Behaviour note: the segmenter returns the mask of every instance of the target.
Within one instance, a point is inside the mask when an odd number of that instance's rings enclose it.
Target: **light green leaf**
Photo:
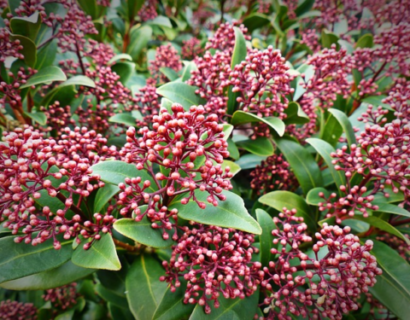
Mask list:
[[[100,269],[113,270],[117,270],[121,269],[121,265],[119,260],[111,234],[107,233],[102,235],[100,240],[94,242],[90,248],[91,249],[86,250],[82,249],[84,244],[88,243],[88,240],[84,240],[78,246],[74,252],[72,256],[72,262],[77,265],[85,268]]]
[[[118,54],[114,56],[114,57],[109,60],[108,65],[114,64],[113,63],[121,60],[125,60],[132,61],[132,57],[129,54],[123,53],[119,54]]]
[[[10,19],[10,28],[12,33],[24,36],[28,38],[34,42],[35,40],[41,25],[41,19],[38,10],[29,17],[14,17]]]
[[[254,140],[250,139],[237,142],[236,145],[240,148],[244,149],[249,152],[256,155],[263,156],[269,156],[273,155],[274,151],[273,145],[269,139],[270,138],[263,137],[259,137]]]
[[[177,72],[171,68],[166,67],[162,67],[161,69],[160,67],[160,72],[166,76],[170,81],[173,81],[179,78],[179,76]]]
[[[328,110],[337,120],[342,127],[344,132],[345,132],[348,143],[348,147],[349,146],[356,143],[356,140],[354,131],[349,119],[342,111],[335,109],[332,108]]]
[[[371,34],[364,34],[364,35],[360,37],[356,43],[355,48],[372,48],[373,46],[373,35]]]
[[[40,112],[24,112],[24,114],[33,120],[41,125],[45,126],[47,122],[47,118],[45,114],[46,113]]]
[[[132,58],[135,62],[137,60],[142,50],[146,48],[148,43],[151,39],[152,35],[152,28],[149,26],[145,25],[141,27],[133,27],[130,32],[130,40],[129,44],[127,48],[127,52]]]
[[[268,157],[264,156],[260,156],[252,154],[246,154],[241,157],[236,162],[241,168],[242,170],[251,169],[255,168],[256,166],[262,164],[260,163]]]
[[[285,110],[286,115],[287,115],[286,119],[284,119],[284,123],[287,124],[304,124],[309,122],[309,118],[297,102],[290,102],[288,106]]]
[[[114,115],[109,118],[109,122],[124,124],[128,126],[131,126],[136,127],[136,119],[129,113],[120,113]]]
[[[99,213],[115,194],[116,194],[121,190],[115,185],[111,184],[107,184],[103,187],[98,189],[98,190],[95,197],[94,204],[94,213]]]
[[[186,205],[181,204],[180,200],[174,200],[169,206],[170,209],[178,209],[178,216],[186,220],[190,220],[209,225],[213,225],[228,228],[232,228],[256,234],[261,234],[262,231],[259,225],[247,211],[244,205],[243,199],[237,195],[231,192],[225,191],[221,192],[226,196],[226,201],[219,201],[217,208],[205,201],[209,194],[198,190],[194,192],[197,200],[206,203],[206,209],[200,209],[195,201],[191,198]]]
[[[394,214],[403,216],[410,217],[410,212],[405,209],[392,204],[386,203],[379,203],[376,201],[375,200],[373,204],[378,206],[378,209],[374,211],[379,212]]]
[[[283,136],[285,130],[285,126],[284,122],[280,119],[276,117],[273,117],[261,118],[253,114],[242,111],[239,110],[234,113],[230,123],[233,125],[238,125],[246,123],[259,122],[265,123],[266,124],[272,129],[280,136]]]
[[[262,229],[262,233],[259,237],[260,249],[260,256],[261,262],[263,266],[268,266],[269,261],[273,261],[273,256],[271,253],[271,248],[274,246],[272,240],[273,242],[272,230],[276,229],[276,227],[271,216],[265,211],[261,209],[256,209],[256,214],[257,220]]]
[[[322,191],[326,199],[327,198],[330,196],[330,191],[327,190],[327,189],[320,187],[317,188],[311,189],[308,193],[306,197],[306,200],[307,204],[317,206],[321,203],[325,202],[325,200],[319,196],[319,193]]]
[[[195,93],[196,87],[194,87],[182,82],[170,82],[157,88],[157,93],[162,96],[170,100],[175,103],[177,103],[183,106],[185,110],[189,110],[190,106],[195,106],[202,105],[206,102]]]
[[[59,85],[59,87],[74,85],[86,86],[87,87],[95,88],[96,85],[95,84],[93,80],[86,76],[81,75],[77,75],[70,78],[64,82]]]
[[[49,66],[42,69],[28,79],[26,83],[21,86],[20,85],[20,89],[26,88],[31,86],[45,83],[49,83],[55,81],[65,81],[67,78],[63,71],[59,68],[55,66]]]

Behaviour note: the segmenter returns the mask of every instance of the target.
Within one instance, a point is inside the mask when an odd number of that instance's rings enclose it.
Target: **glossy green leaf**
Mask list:
[[[342,111],[335,109],[332,108],[328,110],[338,121],[342,127],[347,139],[348,143],[349,146],[356,143],[356,140],[354,131],[349,119]]]
[[[38,11],[34,13],[29,17],[14,17],[10,19],[10,28],[12,33],[24,36],[35,42],[37,35],[41,25],[41,18]]]
[[[263,137],[259,137],[253,140],[252,139],[244,140],[237,142],[236,145],[240,148],[244,149],[249,152],[256,155],[263,156],[269,156],[273,155],[274,151],[274,149],[272,143],[269,138]]]
[[[160,72],[166,76],[170,81],[173,81],[179,78],[179,76],[177,72],[171,68],[166,67],[162,67],[161,69],[160,67]]]
[[[320,187],[317,188],[311,189],[308,193],[306,197],[306,200],[307,204],[317,206],[322,202],[323,204],[324,200],[324,199],[319,196],[319,193],[322,192],[327,199],[330,195],[330,191],[327,190],[327,189]]]
[[[74,252],[72,256],[72,262],[77,265],[86,268],[98,269],[115,270],[119,270],[121,266],[115,247],[111,234],[107,233],[108,234],[102,234],[100,240],[94,242],[90,248],[91,249],[86,250],[82,249],[84,244],[88,243],[88,240],[85,240],[80,243]]]
[[[228,160],[224,160],[221,166],[222,170],[225,170],[226,167],[229,167],[230,169],[230,171],[233,175],[234,176],[239,172],[241,171],[241,167],[236,163]]]
[[[373,46],[373,35],[371,34],[366,34],[362,36],[361,36],[356,43],[355,48],[372,48]]]
[[[152,28],[149,26],[145,25],[141,27],[135,27],[131,29],[130,36],[130,40],[129,44],[127,48],[127,52],[132,58],[135,62],[137,60],[139,56],[143,49],[145,49],[152,36]]]
[[[153,319],[154,314],[164,295],[168,284],[159,280],[160,276],[164,275],[164,270],[159,261],[157,261],[152,255],[140,255],[135,260],[126,277],[126,283],[127,297],[131,311],[136,320],[140,320]]]
[[[190,220],[209,225],[213,225],[228,228],[232,228],[256,234],[261,234],[262,230],[258,223],[249,214],[244,205],[243,199],[234,193],[227,191],[223,191],[223,193],[226,197],[226,201],[219,201],[217,208],[207,202],[208,192],[195,191],[195,196],[197,200],[206,203],[206,209],[200,209],[195,201],[191,198],[186,205],[180,204],[180,199],[173,202],[169,205],[170,209],[178,208],[178,216],[186,220]]]
[[[346,182],[344,173],[335,169],[332,163],[333,158],[331,157],[331,153],[335,152],[335,150],[330,144],[323,140],[315,138],[310,138],[305,140],[315,149],[325,162],[331,174],[336,185],[340,189],[341,185],[345,185]],[[339,191],[340,195],[342,195],[340,190]]]
[[[313,0],[305,0],[296,8],[295,13],[297,17],[301,18],[301,16],[307,13],[311,10],[313,6],[315,1]]]
[[[376,201],[375,200],[373,204],[378,206],[378,209],[374,211],[379,212],[394,214],[402,216],[410,217],[410,212],[405,209],[395,205],[387,203],[379,203]]]
[[[195,306],[194,304],[187,304],[183,303],[185,293],[186,283],[182,282],[181,286],[177,287],[175,292],[171,292],[169,287],[166,291],[162,299],[157,308],[153,317],[154,320],[172,320],[187,319],[192,312]]]
[[[332,147],[335,147],[339,141],[339,139],[341,136],[343,132],[343,128],[335,117],[331,115],[332,116],[329,116],[326,122],[321,126],[324,126],[322,132],[321,130],[320,138],[325,141],[329,143]]]
[[[114,56],[114,57],[110,59],[108,63],[109,65],[113,64],[113,63],[118,61],[125,60],[132,61],[132,57],[129,54],[123,53],[119,54],[118,54]]]
[[[403,240],[408,244],[406,245],[410,245],[410,240],[406,237],[399,231],[389,223],[387,221],[383,220],[378,217],[374,216],[369,216],[366,218],[362,216],[358,215],[355,215],[355,216],[351,218],[353,219],[365,222],[381,230],[389,233]]]
[[[375,240],[372,252],[376,257],[379,267],[383,269],[383,274],[377,277],[377,282],[374,287],[369,288],[371,294],[390,310],[398,317],[401,319],[406,319],[410,313],[410,279],[408,276],[410,273],[410,266],[396,251],[385,244]]]
[[[231,120],[231,124],[234,125],[238,125],[246,123],[259,122],[265,123],[266,124],[271,128],[280,136],[284,135],[285,126],[284,122],[280,119],[275,117],[271,117],[263,118],[257,116],[253,114],[242,111],[236,111],[233,115]]]
[[[197,70],[197,66],[196,65],[193,61],[188,61],[190,62],[184,62],[185,66],[185,67],[182,73],[182,77],[181,78],[182,82],[184,82],[190,79],[192,74],[192,71]]]
[[[240,156],[239,151],[235,143],[232,139],[228,139],[227,141],[228,143],[228,147],[229,157],[235,160],[238,160]]]
[[[252,154],[246,154],[241,157],[236,162],[241,168],[242,170],[251,169],[255,168],[256,166],[261,164],[261,162],[265,160],[268,157],[264,156],[260,156]]]
[[[97,19],[98,17],[98,10],[96,0],[78,0],[78,2],[81,7],[87,15],[90,15],[93,20]]]
[[[96,86],[93,80],[86,76],[81,75],[77,75],[70,78],[64,82],[59,85],[60,87],[65,86],[77,85],[84,86],[92,88],[96,88],[94,87]]]
[[[251,34],[253,30],[258,29],[270,23],[270,21],[269,17],[263,14],[259,13],[252,13],[248,15],[243,19],[243,24],[245,25],[248,30]]]
[[[66,103],[64,104],[69,104],[74,98],[75,94],[75,90],[74,86],[65,86],[61,87],[61,83],[60,86],[57,87],[48,92],[41,102],[41,106],[47,107],[47,106],[52,104],[56,101],[63,101]]]
[[[55,250],[53,246],[53,241],[49,240],[41,244],[35,245],[20,243],[18,244],[14,242],[15,236],[9,236],[0,239],[0,283],[7,281],[16,279],[56,268],[69,260],[71,256],[72,250],[71,245],[73,240],[61,240],[61,250]]]
[[[107,184],[103,187],[98,189],[98,190],[95,197],[94,204],[94,213],[99,213],[115,194],[116,194],[121,190],[115,185],[111,184]]]
[[[20,89],[26,88],[35,85],[53,82],[56,81],[65,81],[67,78],[64,72],[59,68],[55,66],[50,66],[45,68],[44,68],[39,71],[28,79],[26,83],[21,86],[20,85]]]
[[[321,38],[321,42],[323,47],[327,48],[331,48],[332,44],[336,44],[336,49],[339,50],[340,46],[338,43],[339,37],[335,34],[334,33],[323,30],[322,29]]]
[[[47,118],[45,113],[41,112],[29,112],[31,113],[25,112],[24,114],[36,122],[43,126],[46,125],[47,121]]]
[[[195,92],[197,88],[182,82],[172,82],[161,86],[161,87],[157,88],[157,93],[162,96],[170,100],[175,103],[177,103],[183,106],[185,110],[189,110],[190,107],[193,106],[203,105],[205,101],[198,96]]]
[[[19,35],[11,35],[10,38],[11,41],[19,40],[20,41],[20,45],[24,48],[18,52],[22,53],[24,56],[24,61],[28,66],[33,67],[35,66],[37,58],[37,49],[35,43],[30,39],[26,37]]]
[[[116,306],[116,305],[109,302],[107,304],[109,312],[113,320],[134,320],[134,318],[132,314],[128,308],[126,309]]]
[[[284,207],[289,210],[296,209],[297,211],[296,216],[304,217],[304,221],[308,226],[310,230],[316,230],[316,222],[313,214],[313,210],[311,210],[305,200],[300,196],[294,193],[287,191],[274,191],[269,193],[268,193],[259,198],[259,202],[263,204],[267,205],[281,212],[282,212]]]
[[[128,309],[128,305],[126,297],[126,296],[123,292],[122,294],[116,291],[105,288],[104,286],[100,284],[96,284],[94,288],[97,294],[106,301],[111,303],[121,308]]]
[[[271,216],[265,211],[261,209],[256,209],[256,214],[257,220],[262,229],[262,233],[259,237],[260,249],[260,256],[261,262],[263,266],[267,266],[269,263],[269,261],[273,261],[273,256],[271,253],[271,249],[274,245],[273,244],[273,237],[271,233],[276,227],[273,221]]]
[[[44,290],[59,287],[73,282],[92,274],[96,270],[81,267],[74,265],[71,261],[67,261],[67,262],[56,268],[17,279],[1,283],[0,286],[6,289],[15,290]]]
[[[137,222],[133,219],[121,219],[117,220],[114,224],[114,229],[121,234],[142,244],[155,248],[165,248],[171,246],[173,242],[170,236],[169,240],[164,240],[162,234],[161,230],[151,228],[152,223],[148,219],[145,215],[141,221]]]
[[[293,140],[285,138],[279,139],[274,139],[278,147],[284,155],[286,159],[290,166],[303,190],[304,194],[306,194],[313,188],[317,187],[321,187],[323,184],[321,173],[319,168],[316,162],[311,154],[298,143]]]
[[[101,180],[105,182],[117,185],[122,182],[124,182],[125,178],[141,177],[142,183],[146,180],[150,180],[151,184],[148,190],[152,191],[156,191],[157,187],[151,176],[144,170],[137,170],[135,165],[126,163],[122,161],[112,160],[114,161],[106,161],[98,163],[92,166],[93,173],[100,175]]]
[[[135,72],[135,64],[131,62],[118,62],[111,66],[111,70],[117,74],[120,78],[120,82],[125,86]]]
[[[284,123],[287,124],[304,124],[309,122],[309,118],[297,102],[290,102],[288,106],[285,110],[286,115],[287,115],[286,119],[284,119]]]
[[[40,49],[37,54],[37,60],[35,64],[35,69],[37,70],[41,70],[41,69],[52,65],[55,59],[57,52],[57,42],[58,41],[54,40],[49,43]]]
[[[124,124],[127,126],[137,127],[136,126],[136,119],[129,113],[120,113],[114,115],[109,118],[109,122]]]

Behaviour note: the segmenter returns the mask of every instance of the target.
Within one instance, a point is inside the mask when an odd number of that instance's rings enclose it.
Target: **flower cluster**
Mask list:
[[[219,307],[218,299],[221,294],[226,298],[234,299],[249,296],[257,290],[263,275],[260,271],[261,262],[252,262],[252,255],[258,252],[258,248],[252,247],[254,236],[237,230],[192,223],[192,228],[184,227],[182,235],[173,249],[170,261],[163,262],[167,275],[159,279],[170,283],[171,291],[175,291],[177,287],[181,287],[181,277],[187,282],[183,303],[199,304],[204,307],[205,313],[211,313],[209,302],[213,300],[215,309]]]
[[[18,52],[23,49],[23,47],[18,39],[14,40],[10,40],[10,33],[5,28],[1,28],[0,31],[0,63],[6,61],[4,60],[8,57],[12,57],[20,59],[24,59],[24,55],[22,53]]]
[[[316,318],[323,317],[331,319],[342,319],[343,315],[353,310],[357,310],[359,306],[357,301],[362,293],[366,293],[376,282],[376,275],[380,275],[382,271],[377,266],[376,258],[369,253],[373,246],[372,241],[368,240],[365,245],[361,245],[358,237],[350,233],[350,227],[341,228],[324,224],[320,232],[315,235],[317,241],[313,246],[314,257],[306,255],[299,248],[302,243],[312,241],[311,237],[304,235],[307,227],[303,222],[303,218],[295,216],[296,210],[286,210],[273,219],[278,228],[272,231],[274,247],[271,249],[271,253],[279,257],[269,263],[268,267],[263,268],[265,279],[261,284],[267,293],[263,303],[266,319],[289,319],[289,314],[291,314],[305,318],[311,317]],[[328,251],[322,259],[322,251]],[[297,266],[292,262],[298,261]],[[306,290],[305,285],[310,285]]]
[[[51,289],[46,290],[46,292],[43,296],[44,301],[50,301],[53,305],[56,308],[64,310],[75,304],[78,297],[79,296],[76,291],[77,283],[70,283],[72,284],[65,285],[57,288]]]
[[[159,97],[156,91],[155,83],[150,83],[150,81],[147,81],[147,85],[139,89],[139,92],[135,94],[136,109],[141,112],[142,120],[137,120],[137,124],[139,127],[148,126],[152,123],[153,117],[159,114],[159,108],[160,110],[159,101]]]
[[[63,128],[71,126],[75,126],[75,121],[70,117],[72,116],[71,111],[71,107],[68,105],[64,107],[61,106],[59,101],[55,101],[54,103],[49,105],[46,107],[40,107],[40,111],[44,113],[48,119],[47,123],[48,127],[45,129],[48,131],[53,131],[57,132]],[[39,126],[39,129],[43,128]]]
[[[37,319],[37,310],[32,303],[26,303],[14,301],[7,300],[0,302],[0,319],[5,320],[33,320]]]
[[[203,50],[201,47],[200,40],[196,38],[192,37],[191,39],[184,41],[183,40],[182,55],[183,59],[187,59],[191,60],[198,56],[202,55]]]
[[[1,183],[0,190],[1,197],[0,204],[0,220],[8,219],[3,226],[10,229],[15,234],[22,232],[14,241],[29,243],[36,245],[52,237],[56,250],[62,246],[56,236],[62,234],[65,239],[76,237],[80,234],[85,238],[100,239],[99,231],[109,232],[114,221],[112,216],[103,217],[98,214],[94,215],[94,220],[83,213],[79,208],[82,200],[89,196],[92,191],[104,185],[97,176],[91,174],[91,165],[103,160],[107,157],[117,154],[115,148],[106,147],[106,140],[93,131],[89,131],[85,128],[77,128],[73,131],[67,128],[58,141],[51,138],[45,139],[42,134],[27,127],[24,129],[18,128],[13,132],[7,134],[3,137],[7,144],[0,145],[0,166],[1,170],[0,179]],[[45,197],[55,197],[62,203],[54,213],[47,205],[38,210],[34,203]],[[73,200],[78,198],[76,205]]]
[[[167,82],[167,77],[163,74],[162,74],[160,69],[164,67],[173,69],[175,71],[181,70],[182,66],[177,50],[170,44],[166,45],[162,45],[156,49],[155,60],[151,61],[149,67],[152,76],[157,82],[162,83]]]
[[[235,36],[234,25],[227,22],[220,25],[213,37],[209,39],[206,45],[205,50],[214,49],[221,51],[227,51],[231,56],[232,54],[235,43]],[[250,36],[246,34],[248,29],[243,25],[239,25],[239,28],[242,32],[246,40],[250,40]]]
[[[274,155],[269,157],[265,160],[252,171],[250,175],[253,179],[251,181],[251,188],[255,190],[258,195],[262,195],[274,189],[278,190],[283,189],[287,189],[293,185],[296,181],[294,174],[290,170],[288,161],[285,161],[282,155]]]
[[[181,105],[172,104],[172,115],[163,109],[160,115],[153,117],[152,131],[146,127],[139,130],[139,136],[135,136],[135,127],[130,127],[127,132],[127,142],[120,151],[120,155],[124,161],[135,164],[138,170],[146,169],[150,176],[151,180],[136,178],[131,179],[124,185],[120,185],[121,191],[118,204],[124,207],[119,211],[123,215],[127,215],[131,210],[135,213],[137,222],[141,220],[146,214],[151,221],[161,221],[162,228],[171,229],[169,217],[176,216],[172,209],[169,213],[167,207],[174,197],[180,194],[185,195],[181,200],[181,204],[186,204],[191,200],[197,203],[200,208],[205,209],[205,204],[197,199],[196,189],[208,193],[207,201],[215,206],[219,205],[218,200],[224,200],[225,196],[221,193],[223,189],[229,190],[233,187],[228,179],[232,177],[228,167],[223,170],[221,166],[224,158],[229,156],[227,149],[227,143],[223,138],[223,126],[217,123],[217,117],[214,113],[206,116],[203,106],[192,106],[189,111],[185,111]],[[152,166],[156,163],[162,170],[154,175]],[[142,204],[148,204],[148,208],[144,213],[138,208]],[[146,189],[150,187],[156,188],[150,193]],[[164,237],[168,237],[167,233],[163,233]],[[138,185],[143,181],[143,186]]]
[[[146,0],[144,4],[141,8],[139,12],[139,16],[141,20],[141,21],[145,22],[146,21],[155,19],[158,15],[157,10],[156,12],[157,4],[157,0]]]

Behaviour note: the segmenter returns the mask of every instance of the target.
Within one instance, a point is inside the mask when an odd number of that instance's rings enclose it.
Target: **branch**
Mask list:
[[[71,210],[75,213],[79,215],[85,220],[89,220],[89,219],[81,209],[76,206],[77,205],[72,204],[70,207]],[[57,198],[62,202],[65,204],[65,202],[67,199],[60,191],[57,195]]]

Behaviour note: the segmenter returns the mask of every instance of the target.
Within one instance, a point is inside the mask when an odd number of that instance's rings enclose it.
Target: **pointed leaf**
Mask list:
[[[234,113],[231,120],[231,124],[234,125],[238,125],[246,123],[259,122],[265,123],[266,124],[272,129],[280,136],[283,136],[285,128],[285,125],[283,121],[278,118],[274,117],[261,118],[253,114],[242,111],[239,110]]]
[[[153,317],[154,320],[167,320],[186,319],[192,312],[195,306],[194,304],[187,304],[183,303],[185,293],[186,283],[182,282],[181,286],[177,287],[175,292],[171,292],[169,287],[166,291]]]
[[[273,155],[274,151],[273,145],[269,139],[270,138],[263,137],[259,137],[253,140],[250,139],[237,142],[236,145],[240,148],[244,149],[249,152],[256,155],[263,156],[269,156]]]
[[[350,121],[348,117],[342,111],[335,109],[332,108],[328,110],[337,120],[342,127],[345,134],[348,142],[348,146],[349,146],[356,143],[356,140],[354,131]]]
[[[286,119],[284,119],[284,123],[287,124],[304,124],[309,122],[309,118],[297,102],[290,102],[288,106],[285,110],[286,115],[287,115]]]
[[[378,203],[376,200],[373,204],[378,206],[378,209],[374,211],[379,212],[394,214],[403,216],[410,217],[410,212],[405,209],[392,204],[386,203]]]
[[[152,28],[149,26],[145,25],[141,27],[135,27],[131,29],[130,36],[130,40],[129,44],[127,48],[127,52],[132,58],[135,62],[139,57],[139,56],[142,51],[142,50],[146,48],[148,43],[151,39],[152,35]]]
[[[77,85],[84,86],[92,88],[96,88],[94,87],[96,86],[93,80],[86,76],[80,75],[76,76],[74,76],[70,78],[64,82],[59,85],[60,87],[64,86]]]
[[[41,20],[38,10],[29,17],[13,17],[10,21],[10,28],[13,34],[16,34],[24,36],[28,38],[34,42],[35,40],[41,25]]]
[[[127,113],[118,113],[120,114],[115,114],[115,115],[109,118],[109,122],[124,124],[127,126],[131,126],[136,127],[136,120],[131,114]]]
[[[107,184],[103,187],[98,189],[94,202],[94,213],[99,213],[115,194],[117,194],[120,190],[117,185]]]
[[[271,216],[265,211],[261,209],[256,209],[256,214],[257,220],[262,229],[262,233],[259,237],[260,249],[260,256],[261,262],[263,266],[268,266],[270,260],[271,262],[273,257],[271,253],[271,248],[274,246],[272,240],[273,242],[272,230],[277,229],[273,221]]]
[[[42,69],[28,79],[26,83],[21,86],[20,85],[20,89],[26,88],[31,86],[45,83],[49,83],[55,81],[65,81],[67,78],[64,72],[59,68],[55,66],[50,66]]]
[[[157,88],[157,93],[162,96],[170,100],[175,103],[177,103],[183,106],[185,110],[189,110],[190,107],[193,106],[203,105],[205,101],[201,98],[195,93],[197,87],[194,87],[182,82],[170,82]]]

